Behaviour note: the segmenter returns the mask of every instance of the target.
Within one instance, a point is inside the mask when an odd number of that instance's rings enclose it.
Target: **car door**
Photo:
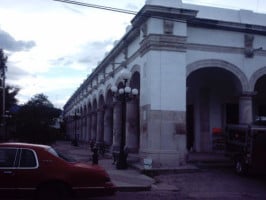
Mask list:
[[[36,187],[40,182],[39,168],[39,164],[37,154],[34,149],[27,149],[22,148],[21,150],[20,148],[20,158],[18,162],[18,166],[16,170],[17,184],[16,186],[21,193],[25,192],[29,192],[29,193],[33,192],[37,188]]]
[[[16,166],[18,154],[18,150],[17,148],[1,147],[0,150],[0,190],[1,192],[5,192],[7,191],[11,193],[11,191],[15,191],[16,189]]]

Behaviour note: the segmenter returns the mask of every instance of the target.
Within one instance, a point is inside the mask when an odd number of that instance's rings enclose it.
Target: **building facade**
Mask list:
[[[104,144],[113,149],[119,148],[122,123],[121,117],[122,113],[121,102],[114,101],[111,88],[115,85],[120,88],[123,82],[119,73],[125,68],[131,72],[131,76],[127,82],[128,87],[139,89],[139,96],[127,102],[126,108],[125,125],[126,129],[125,138],[125,145],[129,152],[136,154],[141,158],[152,158],[154,166],[177,166],[185,163],[187,153],[191,151],[202,152],[216,152],[214,141],[215,133],[223,131],[227,124],[251,124],[260,116],[266,116],[266,15],[244,10],[233,10],[185,4],[178,0],[161,1],[157,0],[148,0],[145,5],[132,20],[124,36],[116,43],[114,47],[75,92],[64,106],[64,116],[67,126],[67,134],[72,138],[76,136],[81,141],[94,141],[99,144]]]

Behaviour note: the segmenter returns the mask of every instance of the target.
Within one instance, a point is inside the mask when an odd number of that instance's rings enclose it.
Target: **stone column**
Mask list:
[[[80,131],[80,135],[79,139],[80,141],[84,141],[84,117],[82,114],[80,117],[80,125],[79,129]]]
[[[69,123],[69,136],[72,141],[74,138],[74,123],[72,122],[74,122],[73,118],[70,118]]]
[[[245,92],[240,96],[239,101],[239,123],[242,124],[251,124],[253,121],[253,113],[252,98],[255,94],[251,92]]]
[[[122,106],[121,102],[117,102],[114,104],[113,113],[113,151],[119,151],[120,143],[121,131],[121,127],[122,119],[121,121],[122,110]]]
[[[92,117],[91,132],[91,137],[92,135],[91,139],[94,141],[96,141],[96,137],[97,125],[97,116],[96,112],[92,112]]]
[[[84,142],[87,142],[87,114],[84,114],[83,123],[84,124],[83,127],[83,138]]]
[[[88,114],[87,117],[86,121],[87,119],[87,128],[86,126],[87,130],[87,141],[90,141],[91,139],[91,114]]]
[[[113,110],[111,106],[108,106],[105,111],[104,120],[104,143],[108,145],[109,146],[111,146],[113,142],[112,139],[113,141],[113,130],[112,132],[113,128]]]
[[[103,139],[104,123],[104,108],[100,108],[99,110],[98,108],[97,115],[97,132],[96,143],[99,144],[103,144]]]
[[[70,139],[73,140],[74,138],[74,128],[73,121],[75,120],[71,119],[70,124]]]
[[[81,135],[82,125],[81,121],[82,123],[82,118],[81,117],[77,117],[76,122],[75,121],[76,125],[77,141],[80,141]]]
[[[133,153],[137,153],[139,148],[139,113],[138,115],[139,110],[138,105],[138,101],[134,99],[134,100],[131,101],[127,103],[126,125],[126,147],[128,151]]]

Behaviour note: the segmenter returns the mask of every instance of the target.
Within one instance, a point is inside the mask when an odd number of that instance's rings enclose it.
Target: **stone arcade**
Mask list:
[[[212,152],[216,151],[214,142],[215,132],[223,131],[227,123],[251,123],[259,116],[266,116],[266,15],[246,10],[233,10],[184,4],[179,0],[149,0],[145,5],[131,21],[132,26],[128,27],[127,32],[95,69],[74,93],[64,106],[64,116],[67,126],[67,134],[74,139],[75,133],[80,141],[88,142],[94,141],[98,144],[106,144],[111,150],[119,148],[121,129],[121,103],[113,101],[111,86],[121,87],[120,71],[125,68],[131,72],[131,76],[127,83],[132,88],[136,88],[140,91],[137,99],[127,102],[126,125],[126,147],[130,153],[135,154],[141,158],[152,158],[154,166],[158,167],[162,166],[168,167],[181,165],[186,162],[186,156],[189,151],[204,152]],[[75,115],[80,116],[74,120]]]

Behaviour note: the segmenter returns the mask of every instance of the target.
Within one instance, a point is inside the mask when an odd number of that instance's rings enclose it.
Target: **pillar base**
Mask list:
[[[172,168],[180,166],[187,164],[186,163],[187,152],[182,152],[167,150],[145,150],[140,153],[140,154],[143,159],[148,158],[152,159],[152,168]]]

